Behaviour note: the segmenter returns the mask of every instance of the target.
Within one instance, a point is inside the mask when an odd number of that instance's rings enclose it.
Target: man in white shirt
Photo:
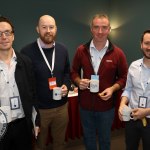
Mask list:
[[[0,136],[0,150],[32,150],[32,126],[33,128],[31,117],[32,119],[32,110],[36,110],[37,114],[34,124],[36,124],[35,131],[37,137],[39,129],[40,122],[39,118],[39,114],[36,105],[36,97],[34,79],[32,69],[32,65],[31,60],[27,57],[14,51],[12,46],[14,39],[14,28],[11,22],[7,18],[0,16],[0,123],[1,127]]]
[[[122,97],[119,110],[119,116],[120,120],[123,120],[122,113],[123,108],[127,106],[132,109],[130,121],[125,122],[125,126],[126,150],[138,150],[140,139],[142,139],[143,146],[143,150],[149,150],[150,148],[150,140],[149,142],[150,136],[150,30],[145,30],[141,38],[141,47],[144,58],[134,61],[130,66],[128,72],[127,80],[125,89],[122,95]]]

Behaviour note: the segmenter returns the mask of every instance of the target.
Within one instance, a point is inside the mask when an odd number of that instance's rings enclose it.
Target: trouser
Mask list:
[[[143,148],[143,150],[150,150],[150,121],[148,118],[147,123],[148,123],[146,127],[144,127],[141,120],[135,120],[137,121],[131,120],[127,122],[125,122],[125,138],[126,146],[126,150],[138,150],[139,145],[140,141],[140,139],[142,140]]]
[[[110,144],[111,132],[111,128],[114,116],[114,108],[104,112],[97,112],[85,110],[80,107],[80,112],[81,120],[83,128],[84,137],[84,141],[86,149],[87,150],[97,150],[97,144],[96,135],[98,135],[99,149],[100,150],[110,150]]]
[[[65,145],[64,146],[65,136],[66,130],[68,122],[68,107],[67,103],[64,105],[56,108],[50,109],[41,109],[39,110],[41,118],[41,122],[40,133],[37,140],[36,144],[36,148],[34,149],[40,150],[44,150],[46,149],[46,145],[49,133],[48,133],[50,128],[52,139],[52,146],[53,150],[63,150]]]
[[[27,122],[25,118],[21,118],[23,119],[18,119],[8,124],[6,133],[5,134],[1,140],[0,141],[0,150],[32,150],[32,130],[27,124]]]

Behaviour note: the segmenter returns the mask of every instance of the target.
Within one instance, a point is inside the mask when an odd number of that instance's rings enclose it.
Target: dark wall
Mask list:
[[[6,0],[1,2],[0,7],[0,14],[8,17],[11,19],[15,26],[15,39],[14,48],[19,51],[21,47],[35,40],[38,36],[35,29],[38,20],[41,15],[48,14],[54,17],[56,20],[57,25],[58,29],[57,37],[57,41],[64,43],[68,48],[69,50],[70,60],[72,60],[74,53],[76,49],[79,44],[87,42],[90,38],[89,19],[96,13],[100,12],[104,12],[109,13],[110,0],[106,0],[71,0],[31,0]]]
[[[142,56],[140,52],[140,38],[141,34],[145,29],[150,28],[149,9],[150,1],[146,0],[125,0],[127,1],[119,0],[62,0],[64,1],[58,0],[2,0],[0,6],[0,14],[9,17],[15,25],[15,39],[14,48],[19,51],[21,47],[35,40],[38,36],[35,29],[38,19],[41,15],[48,14],[53,16],[56,20],[58,28],[57,41],[64,43],[68,47],[69,51],[70,58],[71,62],[77,46],[88,41],[91,36],[90,34],[89,21],[93,15],[99,12],[104,12],[108,14],[111,20],[112,30],[110,37],[113,42],[117,45],[123,49],[127,57],[129,63],[134,60],[139,58]]]
[[[142,57],[142,53],[140,51],[140,41],[141,35],[145,29],[150,29],[150,15],[149,17],[150,11],[150,1],[146,0],[135,0],[137,1],[131,0],[122,1],[120,0],[112,0],[111,5],[111,17],[112,23],[115,22],[119,25],[121,25],[117,28],[113,30],[115,31],[112,30],[111,37],[114,42],[122,48],[126,54],[129,64],[133,61]]]

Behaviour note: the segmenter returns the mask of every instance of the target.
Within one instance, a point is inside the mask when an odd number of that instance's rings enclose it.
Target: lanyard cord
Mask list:
[[[40,44],[39,38],[38,37],[37,42],[38,46],[43,57],[51,73],[52,77],[53,77],[54,64],[55,60],[55,46],[54,48],[52,56],[52,69],[46,57]]]

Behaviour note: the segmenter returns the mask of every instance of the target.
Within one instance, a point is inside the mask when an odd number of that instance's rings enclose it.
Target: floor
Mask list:
[[[113,131],[112,130],[111,145],[111,150],[125,150],[124,135],[124,129],[122,128],[123,129],[118,129],[117,131],[117,129]],[[72,140],[70,139],[69,141],[65,143],[66,147],[65,150],[85,150],[85,148],[83,142],[83,138],[78,139],[78,138],[74,140]],[[139,150],[142,150],[142,145],[140,142]],[[47,150],[50,150],[51,149],[51,145],[50,144],[47,148]]]
[[[111,146],[111,150],[125,150],[124,137],[124,129],[118,129],[120,130],[116,130],[112,131]],[[83,141],[82,137],[81,139],[71,140],[69,140],[66,144],[66,150],[85,150],[83,142]],[[140,150],[142,150],[141,143],[139,149]]]

